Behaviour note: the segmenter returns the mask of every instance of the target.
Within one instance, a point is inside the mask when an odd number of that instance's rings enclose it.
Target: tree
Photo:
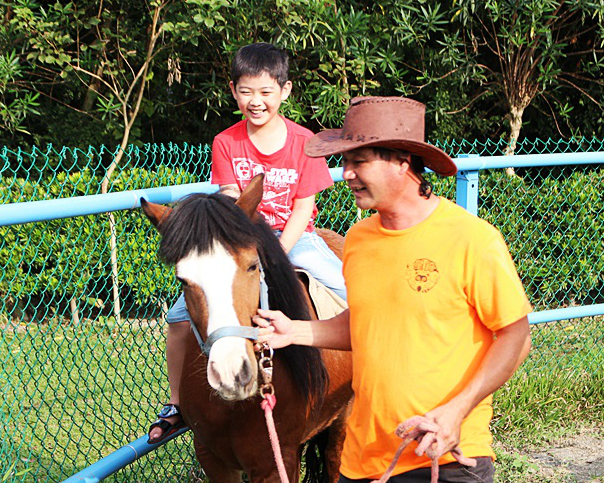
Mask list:
[[[172,4],[172,0],[157,0],[149,3],[149,10],[129,19],[125,10],[112,2],[101,3],[94,15],[90,15],[90,9],[79,10],[77,5],[70,2],[64,5],[57,3],[46,9],[23,5],[15,9],[15,25],[29,32],[27,59],[36,63],[42,71],[45,78],[55,82],[73,73],[87,89],[83,107],[89,112],[98,97],[99,110],[103,113],[103,119],[118,126],[121,135],[120,146],[105,173],[101,186],[101,193],[108,193],[112,176],[122,159],[125,150],[129,143],[133,126],[139,115],[148,81],[152,78],[152,63],[158,52],[156,46],[162,32],[162,18]],[[117,262],[117,241],[115,217],[109,212],[110,243],[115,317],[120,319],[119,273]],[[140,27],[129,31],[129,25]]]
[[[4,92],[5,105],[38,93],[34,110],[21,111],[20,129],[0,137],[5,142],[55,142],[83,145],[122,141],[126,123],[122,116],[128,78],[132,82],[147,52],[153,8],[162,5],[159,21],[162,33],[156,44],[140,107],[129,130],[129,142],[211,142],[213,136],[239,119],[228,88],[230,62],[236,49],[251,42],[268,41],[287,49],[291,57],[294,90],[284,108],[284,114],[314,130],[339,125],[350,98],[359,95],[408,95],[428,104],[428,131],[439,138],[497,136],[506,115],[510,125],[506,135],[512,151],[528,109],[537,133],[580,133],[572,113],[594,112],[596,118],[603,118],[600,100],[603,89],[601,78],[602,5],[592,0],[567,1],[559,0],[418,1],[314,0],[293,3],[282,0],[206,0],[164,1],[148,4],[132,0],[61,2],[42,6],[34,0],[21,0],[0,6],[0,51],[15,52],[18,62],[5,61],[12,73]],[[594,122],[589,124],[600,133],[603,125]],[[120,95],[111,90],[118,81]],[[133,91],[128,102],[134,102],[137,97]]]
[[[602,101],[592,96],[590,84],[602,85],[601,72],[604,65],[602,58],[604,35],[604,3],[587,0],[490,0],[483,2],[461,0],[452,5],[454,23],[448,37],[447,46],[456,49],[455,60],[461,62],[471,83],[477,85],[476,96],[491,95],[503,101],[509,125],[507,154],[513,154],[521,131],[525,111],[531,104],[553,118],[559,131],[561,122],[569,119],[573,106],[568,103],[563,93],[571,90],[589,100],[601,110],[604,106]],[[458,34],[454,31],[457,26],[461,27]]]

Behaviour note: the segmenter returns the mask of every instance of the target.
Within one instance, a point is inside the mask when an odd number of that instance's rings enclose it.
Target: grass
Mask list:
[[[16,327],[3,331],[0,346],[0,380],[3,395],[11,394],[11,402],[7,399],[0,404],[0,416],[3,422],[0,440],[0,468],[13,468],[7,482],[58,482],[146,433],[148,424],[153,420],[165,396],[167,385],[163,371],[165,367],[163,344],[165,337],[156,326],[129,321],[118,327],[109,319],[76,327],[52,321],[47,324]],[[113,477],[115,481],[172,481],[183,481],[189,471],[193,457],[190,438],[185,436],[161,449]]]
[[[528,359],[512,379],[495,394],[492,428],[497,456],[497,481],[501,483],[522,482],[559,483],[573,480],[561,474],[542,475],[525,454],[533,449],[545,447],[550,442],[572,434],[580,427],[604,427],[604,330],[602,317],[546,324],[532,328],[533,348]]]
[[[118,327],[111,318],[93,322],[85,322],[77,327],[54,320],[40,325],[5,326],[0,333],[0,386],[3,396],[0,407],[0,482],[59,482],[118,448],[145,434],[166,394],[163,326],[140,320],[125,321]],[[526,454],[532,448],[537,448],[584,425],[602,425],[604,421],[604,338],[602,318],[587,319],[541,325],[533,328],[533,350],[527,361],[512,380],[496,393],[492,429],[494,434],[498,483],[565,482],[564,475],[544,476]],[[201,482],[193,454],[191,438],[188,434],[139,460],[105,481],[111,482]]]

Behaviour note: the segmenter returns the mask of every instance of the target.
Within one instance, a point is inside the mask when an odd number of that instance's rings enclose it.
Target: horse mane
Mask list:
[[[173,265],[194,250],[201,254],[208,253],[216,241],[235,253],[239,249],[256,246],[265,272],[265,278],[268,288],[270,309],[280,310],[290,318],[300,320],[310,320],[310,314],[303,292],[303,288],[291,264],[278,239],[260,215],[253,221],[234,203],[232,198],[221,194],[216,193],[211,195],[203,194],[193,194],[184,198],[161,225],[162,238],[160,243],[159,256],[167,263]],[[317,348],[301,346],[291,346],[277,350],[284,360],[305,399],[312,402],[314,407],[320,407],[328,384],[328,375]]]

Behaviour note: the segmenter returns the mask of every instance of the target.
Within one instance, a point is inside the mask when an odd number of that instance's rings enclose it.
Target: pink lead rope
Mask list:
[[[259,369],[263,379],[263,384],[259,387],[259,392],[262,398],[261,407],[264,410],[266,423],[273,453],[281,483],[289,483],[281,452],[277,433],[272,412],[276,404],[276,398],[274,388],[272,384],[273,366],[273,351],[267,343],[264,343],[260,352],[260,357],[258,363]]]
[[[414,440],[418,440],[418,446],[414,452],[420,457],[425,453],[431,460],[431,483],[438,483],[439,467],[438,462],[442,441],[438,435],[439,429],[438,425],[424,417],[420,416],[415,416],[400,424],[396,429],[396,433],[403,441],[397,450],[391,463],[382,477],[378,480],[375,480],[371,483],[386,483],[390,477],[404,449]],[[451,452],[455,459],[460,463],[464,465],[474,467],[477,463],[475,459],[464,457],[459,447],[455,447]]]
[[[281,452],[277,433],[273,418],[272,411],[276,404],[276,398],[274,394],[263,395],[264,399],[261,403],[261,406],[265,413],[265,417],[275,461],[276,463],[280,479],[282,483],[289,483]]]

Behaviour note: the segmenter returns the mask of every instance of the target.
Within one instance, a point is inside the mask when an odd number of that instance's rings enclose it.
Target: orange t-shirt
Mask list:
[[[513,323],[530,313],[531,307],[502,236],[494,227],[442,197],[438,206],[426,220],[408,230],[392,231],[382,227],[378,214],[356,224],[347,234],[344,255],[344,273],[348,294],[353,362],[354,405],[348,424],[341,465],[341,473],[350,479],[379,478],[390,464],[401,441],[395,434],[396,426],[413,415],[422,415],[448,401],[461,390],[477,369],[493,340],[493,332]],[[489,425],[492,415],[492,397],[488,396],[472,411],[462,424],[460,448],[467,457],[494,456]],[[413,443],[402,453],[393,475],[430,465],[429,458],[415,456]],[[440,464],[454,462],[453,457],[449,453],[441,458]]]

